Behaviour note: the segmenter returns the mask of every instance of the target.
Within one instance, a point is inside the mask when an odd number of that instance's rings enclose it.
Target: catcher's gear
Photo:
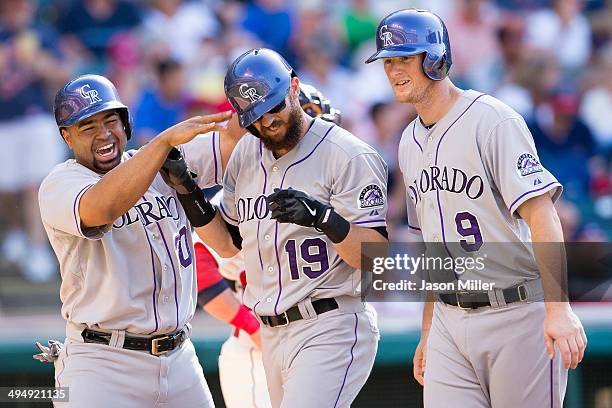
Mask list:
[[[320,202],[303,192],[291,188],[287,189],[275,189],[273,193],[267,197],[268,206],[271,213],[271,218],[276,220],[280,223],[292,223],[303,226],[309,227],[313,227],[323,232],[335,243],[341,242],[346,236],[350,229],[350,224],[341,216],[336,213],[332,207]]]
[[[96,75],[83,75],[69,82],[57,92],[54,102],[54,114],[57,125],[60,128],[68,127],[101,112],[112,110],[116,110],[121,118],[128,140],[130,139],[132,128],[130,115],[127,106],[122,103],[117,90],[111,81],[102,76]]]
[[[39,361],[49,363],[53,363],[58,357],[64,345],[62,342],[55,340],[48,340],[48,347],[43,346],[41,343],[37,342],[35,344],[41,353],[33,355],[33,358]]]
[[[390,14],[383,19],[378,26],[376,39],[377,51],[367,59],[366,64],[381,58],[409,56],[426,53],[422,64],[424,72],[431,80],[442,80],[447,76],[452,63],[450,42],[448,33],[444,22],[436,15],[426,10],[410,9],[404,9]]]
[[[241,128],[247,128],[269,111],[281,103],[288,94],[292,77],[296,75],[292,68],[281,55],[272,50],[264,48],[257,48],[246,52],[237,58],[228,69],[224,81],[225,94],[232,106],[236,110]]]
[[[328,99],[319,91],[313,86],[305,83],[300,83],[300,90],[299,99],[301,107],[306,113],[312,117],[319,117],[324,120],[335,123],[337,125],[341,125],[341,111],[331,106],[331,101]]]

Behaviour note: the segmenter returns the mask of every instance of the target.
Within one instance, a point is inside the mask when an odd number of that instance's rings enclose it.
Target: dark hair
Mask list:
[[[182,64],[176,60],[171,58],[167,58],[159,61],[156,65],[156,72],[157,76],[161,78],[171,72],[178,70],[182,68]]]
[[[369,110],[369,114],[370,118],[374,121],[376,121],[378,116],[389,104],[385,102],[376,102],[371,106]]]

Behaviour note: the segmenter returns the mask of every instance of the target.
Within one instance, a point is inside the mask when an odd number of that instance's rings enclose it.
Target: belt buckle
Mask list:
[[[461,304],[459,298],[459,294],[463,294],[465,292],[455,292],[456,302],[457,300],[457,306],[459,309],[467,311],[467,310],[471,310],[473,308],[463,307]]]
[[[517,289],[519,297],[519,301],[521,301],[522,302],[527,300],[527,292],[526,288],[524,284],[522,284],[517,287]],[[523,295],[524,293],[524,297]]]
[[[277,315],[277,317],[282,316],[284,317],[284,323],[282,324],[277,325],[274,327],[283,327],[288,326],[289,322],[288,316],[286,311],[281,314],[282,315]]]
[[[151,340],[151,354],[157,356],[164,354],[170,351],[170,350],[159,351],[159,346],[158,341],[169,339],[171,337],[166,335],[166,336],[161,337],[157,338]]]

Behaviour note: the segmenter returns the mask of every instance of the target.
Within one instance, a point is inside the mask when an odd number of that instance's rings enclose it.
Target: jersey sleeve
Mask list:
[[[220,210],[223,217],[228,223],[236,226],[240,223],[235,204],[235,190],[236,182],[240,165],[239,160],[240,154],[235,151],[240,148],[241,144],[239,143],[236,147],[228,162],[226,170],[223,177],[223,193],[221,201],[219,205]]]
[[[79,209],[81,197],[101,179],[97,176],[80,172],[75,168],[63,168],[65,169],[52,172],[43,182],[39,190],[39,204],[42,220],[44,224],[57,230],[73,235],[92,240],[101,239],[111,226],[107,225],[91,228],[82,228]]]
[[[412,234],[422,235],[420,224],[418,220],[416,208],[413,202],[407,188],[406,191],[406,198],[407,216],[408,228],[409,232],[414,233]]]
[[[350,223],[369,228],[386,226],[387,196],[387,166],[379,155],[375,153],[364,153],[351,158],[341,171],[339,177],[333,182],[330,203],[336,212],[346,218]]]
[[[485,150],[484,164],[497,189],[510,213],[514,215],[519,206],[529,199],[542,194],[549,193],[554,202],[558,199],[562,191],[562,186],[552,174],[542,166],[538,157],[533,138],[524,121],[520,118],[503,119],[492,131]]]
[[[223,176],[220,146],[220,137],[219,132],[210,132],[205,134],[196,136],[193,140],[181,146],[185,160],[191,171],[197,174],[196,182],[200,188],[208,188],[217,185],[221,185]]]

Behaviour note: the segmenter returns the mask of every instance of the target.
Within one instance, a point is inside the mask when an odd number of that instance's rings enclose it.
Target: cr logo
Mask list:
[[[240,95],[244,98],[249,99],[251,103],[255,102],[256,100],[261,99],[261,96],[258,94],[256,89],[252,87],[249,87],[248,84],[241,84],[239,88]]]
[[[91,88],[89,84],[84,84],[80,89],[80,93],[83,98],[88,98],[90,102],[89,101],[90,105],[96,102],[102,102],[102,101],[98,96],[98,91],[95,89],[91,89]]]
[[[393,41],[392,40],[392,32],[388,31],[388,27],[385,23],[385,25],[381,26],[380,30],[379,37],[383,42],[383,46],[390,46],[395,45]]]

